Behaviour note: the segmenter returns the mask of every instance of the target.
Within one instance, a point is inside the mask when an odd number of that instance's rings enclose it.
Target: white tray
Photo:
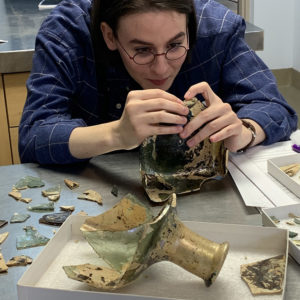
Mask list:
[[[287,230],[277,228],[209,223],[189,222],[183,222],[195,232],[218,243],[225,241],[230,242],[230,249],[222,269],[218,277],[211,287],[207,288],[203,280],[187,272],[183,269],[169,262],[157,263],[142,273],[138,279],[130,285],[114,292],[102,292],[83,283],[68,278],[61,267],[65,265],[88,263],[104,265],[89,245],[83,238],[79,229],[87,216],[70,216],[22,276],[17,285],[19,300],[51,300],[55,299],[66,300],[97,300],[138,299],[142,300],[157,299],[205,299],[216,300],[225,299],[236,300],[258,299],[251,295],[249,288],[240,276],[240,265],[283,254],[288,255],[288,234]],[[259,300],[272,299],[272,300],[283,299],[284,291],[281,295],[259,296]]]
[[[297,225],[291,226],[287,224],[286,225],[286,221],[291,220],[288,216],[289,213],[293,213],[296,215],[300,216],[300,204],[294,204],[296,205],[291,205],[283,206],[267,209],[263,209],[262,212],[262,221],[263,225],[268,226],[272,226],[280,228],[283,228],[298,233],[298,234],[299,235],[294,238],[289,238],[289,252],[294,259],[300,264],[300,247],[296,246],[292,241],[293,240],[299,240],[300,238],[300,225]],[[275,224],[271,218],[271,216],[275,216],[279,221],[280,219],[280,223]]]
[[[278,157],[271,159],[267,161],[267,165],[268,173],[270,174],[275,178],[283,185],[292,192],[299,198],[300,198],[300,181],[299,174],[300,176],[300,171],[295,175],[291,177],[290,177],[286,174],[279,168],[281,167],[296,163],[300,163],[300,154],[294,154],[292,155],[285,156],[281,157]]]

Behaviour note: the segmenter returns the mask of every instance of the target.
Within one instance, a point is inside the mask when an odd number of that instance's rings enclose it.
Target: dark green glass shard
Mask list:
[[[49,203],[37,205],[35,206],[29,206],[26,208],[30,211],[41,212],[50,211],[54,211],[54,204],[53,202],[49,202]]]
[[[297,236],[298,234],[298,233],[291,231],[289,231],[289,238],[293,238]]]
[[[39,219],[39,223],[41,223],[51,225],[60,226],[67,218],[71,213],[72,212],[62,212],[60,213],[56,213],[44,215]]]
[[[19,190],[21,189],[32,188],[41,187],[45,185],[43,181],[40,178],[31,176],[25,176],[25,177],[21,179],[15,184],[15,188]]]
[[[28,214],[22,214],[16,213],[11,217],[10,222],[11,223],[18,223],[25,222],[29,217],[30,219],[30,215]]]
[[[114,195],[116,198],[118,195],[118,187],[115,185],[114,184],[111,191],[112,195]]]
[[[17,250],[22,249],[39,246],[45,245],[50,239],[38,233],[36,229],[34,227],[30,226],[27,226],[23,228],[25,232],[25,235],[17,236],[16,244]]]

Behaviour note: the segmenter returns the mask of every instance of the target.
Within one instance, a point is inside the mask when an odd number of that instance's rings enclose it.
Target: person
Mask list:
[[[37,36],[32,71],[27,83],[28,94],[19,129],[19,154],[22,162],[37,162],[41,164],[61,164],[77,162],[99,155],[118,150],[129,150],[138,147],[144,139],[152,135],[180,134],[190,148],[207,138],[212,142],[224,141],[225,146],[233,152],[259,144],[266,145],[279,141],[287,140],[297,125],[297,116],[278,91],[274,77],[271,72],[244,40],[245,23],[242,18],[215,1],[206,0],[65,0],[52,10],[41,26]],[[187,122],[188,110],[181,100],[196,97],[206,104],[207,108],[191,121]]]

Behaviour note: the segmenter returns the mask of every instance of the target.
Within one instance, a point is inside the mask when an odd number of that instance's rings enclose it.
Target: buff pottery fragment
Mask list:
[[[82,193],[82,194],[78,196],[78,199],[87,200],[96,202],[100,205],[104,204],[102,202],[102,196],[100,194],[93,190],[86,190],[86,191]]]
[[[141,146],[140,153],[140,169],[143,185],[150,199],[155,202],[165,202],[172,193],[180,194],[199,190],[204,182],[209,179],[219,179],[225,176],[227,171],[227,158],[228,154],[223,142],[212,143],[208,138],[201,142],[193,148],[189,148],[185,143],[190,137],[182,140],[178,134],[168,135],[152,136],[146,139]],[[187,121],[191,120],[207,107],[196,98],[193,98],[183,102],[190,110]]]
[[[153,216],[150,207],[137,200],[133,195],[129,194],[123,198],[113,208],[102,214],[95,217],[89,217],[81,227],[81,231],[88,242],[99,256],[103,260],[108,264],[110,268],[99,265],[88,264],[65,266],[63,268],[68,277],[86,283],[91,286],[104,290],[114,290],[130,284],[145,270],[154,263],[167,260],[176,264],[204,280],[207,287],[212,284],[220,272],[228,251],[228,242],[218,244],[194,233],[183,224],[176,215],[176,195],[173,193],[157,216]]]
[[[46,197],[51,201],[57,201],[60,197],[61,190],[61,186],[59,184],[55,186],[54,186],[42,191],[42,194],[45,198]]]
[[[0,273],[2,273],[7,272],[8,268],[8,267],[5,262],[4,258],[1,252],[0,253]]]
[[[274,257],[252,263],[246,264],[241,265],[240,269],[241,277],[247,284],[250,290],[253,295],[264,295],[282,293],[282,289],[285,271],[285,255],[280,255],[275,257]]]
[[[19,255],[21,256],[16,256],[12,257],[9,261],[6,262],[6,264],[8,267],[19,266],[25,266],[32,263],[32,258],[28,256],[24,255]]]

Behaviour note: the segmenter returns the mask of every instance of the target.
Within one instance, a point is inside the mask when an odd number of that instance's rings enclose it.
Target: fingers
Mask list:
[[[168,101],[165,99],[161,98],[157,98],[155,99],[151,99],[151,101],[145,101],[135,100],[139,102],[137,103],[133,101],[132,101],[128,103],[129,110],[131,105],[137,106],[135,105],[138,104],[139,110],[141,112],[146,112],[165,111],[180,115],[186,115],[189,113],[189,109],[181,103],[180,104],[176,102]]]
[[[128,93],[128,98],[130,99],[132,98],[141,100],[145,100],[154,99],[158,98],[171,101],[175,103],[177,103],[183,105],[182,100],[181,100],[174,95],[171,94],[165,91],[158,89],[148,89],[146,90],[140,90],[132,91]]]
[[[205,100],[207,106],[209,106],[213,103],[219,102],[223,102],[222,101],[213,91],[210,86],[207,82],[201,82],[191,86],[184,96],[185,99],[189,99],[196,96],[196,95],[201,94]]]
[[[219,103],[221,104],[216,104],[209,107],[200,113],[184,127],[184,130],[180,134],[181,138],[187,138],[194,132],[198,129],[201,128],[192,138],[187,141],[187,145],[191,148],[203,140],[209,137],[212,142],[215,142],[227,139],[228,138],[233,135],[238,134],[241,126],[241,122],[236,115],[232,110],[229,104],[223,103]]]
[[[209,137],[210,141],[213,142],[218,142],[224,140],[231,137],[231,136],[236,135],[240,132],[241,124],[241,123],[237,118],[236,122],[235,119],[229,115],[228,115],[221,117],[212,121],[208,124],[190,139],[186,142],[189,147],[193,147],[205,139]]]

